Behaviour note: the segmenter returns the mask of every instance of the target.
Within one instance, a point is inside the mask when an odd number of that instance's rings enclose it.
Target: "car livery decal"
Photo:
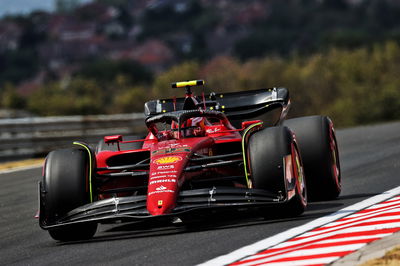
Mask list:
[[[154,160],[153,163],[156,163],[157,165],[164,164],[168,164],[175,163],[182,160],[182,157],[180,156],[164,156],[166,157],[162,157]]]
[[[149,184],[150,185],[158,183],[176,183],[177,181],[176,179],[172,178],[168,179],[166,179],[156,180],[150,181]]]

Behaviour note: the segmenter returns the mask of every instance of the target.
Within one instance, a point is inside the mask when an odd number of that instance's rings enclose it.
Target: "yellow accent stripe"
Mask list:
[[[248,188],[252,188],[249,186],[251,186],[249,181],[247,169],[246,155],[245,144],[245,139],[246,135],[251,129],[255,127],[263,124],[263,122],[259,122],[251,125],[246,129],[242,137],[242,143],[243,159],[245,172],[245,176],[247,185]]]
[[[82,144],[83,143],[77,142],[73,142],[73,144],[78,145],[85,148],[87,151],[89,155],[89,186],[90,202],[93,202],[92,183],[92,159],[91,152],[87,146]]]
[[[206,83],[202,80],[192,80],[190,81],[186,81],[173,83],[171,84],[172,88],[179,88],[183,87],[192,86],[204,85]]]

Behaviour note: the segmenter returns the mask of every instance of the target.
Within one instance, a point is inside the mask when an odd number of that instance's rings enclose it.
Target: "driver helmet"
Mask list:
[[[186,136],[204,136],[205,132],[205,121],[204,117],[195,117],[187,120],[187,127],[191,127],[186,130]]]

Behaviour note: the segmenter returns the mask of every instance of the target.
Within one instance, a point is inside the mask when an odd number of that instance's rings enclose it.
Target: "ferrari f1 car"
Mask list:
[[[145,123],[148,129],[148,135],[144,137],[115,135],[104,137],[95,149],[82,142],[75,142],[74,148],[56,150],[49,153],[45,161],[42,180],[39,184],[39,225],[49,232],[52,238],[62,241],[88,239],[94,236],[98,223],[141,221],[145,219],[156,219],[168,221],[179,219],[184,223],[199,213],[215,213],[223,209],[254,209],[262,216],[267,217],[276,212],[289,216],[301,215],[307,206],[307,198],[320,199],[335,199],[341,191],[341,180],[338,148],[332,121],[326,116],[310,116],[285,120],[290,104],[289,93],[286,88],[261,89],[221,94],[213,93],[195,97],[191,86],[204,85],[202,80],[172,83],[172,88],[185,88],[186,97],[154,100],[145,103]],[[274,123],[267,124],[258,118],[272,110],[278,111],[278,117]]]

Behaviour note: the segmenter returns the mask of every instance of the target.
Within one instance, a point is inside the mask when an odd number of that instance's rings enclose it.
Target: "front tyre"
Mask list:
[[[46,159],[43,179],[42,182],[42,206],[43,210],[41,214],[45,224],[50,225],[54,224],[70,211],[78,207],[91,202],[89,171],[89,157],[87,151],[79,149],[62,149],[50,152]],[[91,223],[89,224],[80,224],[57,227],[49,230],[50,236],[56,240],[65,241],[89,239],[95,234],[97,227],[97,223]]]
[[[252,134],[248,143],[248,153],[252,184],[253,188],[267,190],[278,195],[287,195],[289,202],[282,208],[275,211],[279,216],[297,216],[304,212],[307,205],[307,197],[305,180],[303,170],[302,162],[295,139],[289,128],[285,127],[274,127],[270,128],[266,128]],[[270,213],[265,213],[264,216],[275,216]],[[284,180],[290,180],[289,184]]]

